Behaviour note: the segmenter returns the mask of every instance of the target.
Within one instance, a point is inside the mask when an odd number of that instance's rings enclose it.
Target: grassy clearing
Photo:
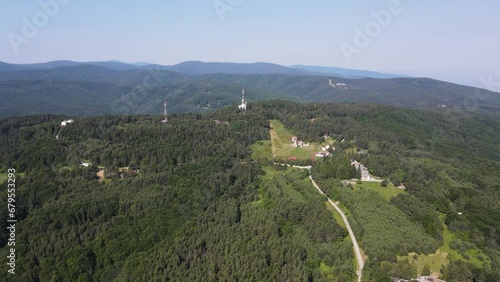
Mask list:
[[[432,273],[433,272],[440,273],[440,269],[448,264],[448,258],[447,260],[448,253],[442,251],[438,249],[435,254],[425,255],[419,255],[415,253],[411,253],[407,256],[398,256],[398,260],[408,259],[409,263],[415,264],[417,268],[417,271],[420,275],[425,265],[428,265]]]
[[[281,152],[290,148],[291,142],[291,137],[293,136],[285,127],[281,121],[275,120],[270,120],[270,126],[271,128],[270,133],[272,145],[272,155],[280,155]]]
[[[272,144],[271,140],[266,140],[264,141],[258,141],[258,142],[251,145],[251,147],[253,154],[252,153],[252,158],[256,160],[261,159],[272,159]]]
[[[254,159],[273,159],[273,155],[275,155],[277,159],[287,159],[291,157],[295,157],[300,160],[307,160],[314,156],[315,153],[321,150],[321,143],[310,143],[310,146],[301,147],[299,148],[295,147],[291,141],[292,133],[285,127],[281,121],[277,120],[271,120],[270,123],[271,128],[270,133],[270,140],[259,141],[252,145],[251,148],[253,152],[252,157]],[[329,138],[323,143],[332,145],[336,140]]]
[[[388,187],[382,187],[380,183],[381,182],[367,181],[363,181],[362,184],[356,184],[354,187],[355,190],[364,189],[372,190],[378,193],[388,201],[390,200],[390,198],[404,192],[405,191],[396,187],[391,183],[389,182],[387,186]]]
[[[427,264],[432,272],[436,272],[439,273],[441,268],[447,265],[451,261],[461,260],[469,262],[478,267],[482,267],[485,263],[489,268],[492,262],[487,255],[477,247],[469,249],[465,252],[470,259],[466,259],[458,250],[451,249],[450,244],[454,241],[459,241],[462,245],[463,241],[456,237],[453,233],[449,231],[446,224],[443,233],[443,245],[434,254],[426,255],[419,255],[415,253],[411,253],[407,256],[398,256],[398,260],[408,259],[409,263],[414,263],[417,267],[419,273],[421,273],[423,267]],[[444,215],[441,215],[441,219],[444,219]],[[485,259],[482,260],[478,259],[481,257]]]
[[[288,130],[287,130],[282,122],[278,120],[272,120],[271,119],[270,124],[272,128],[280,138],[284,141],[286,140],[287,144],[291,139],[291,137],[294,135]]]
[[[278,155],[282,155],[284,157],[294,156],[298,159],[309,159],[314,156],[313,154],[318,151],[319,151],[318,146],[317,144],[311,142],[311,146],[307,147],[296,148],[292,148],[288,150],[282,152]]]
[[[463,241],[455,236],[452,232],[448,230],[446,225],[443,234],[443,238],[444,242],[443,246],[438,249],[449,254],[448,259],[451,260],[460,260],[467,261],[473,264],[478,267],[482,267],[485,263],[489,266],[491,262],[488,256],[477,247],[469,249],[465,252],[469,259],[464,258],[464,256],[457,250],[451,249],[450,245],[453,241],[457,241],[461,244],[463,244]],[[482,262],[479,258],[484,257],[484,259]]]
[[[314,153],[320,151],[321,144],[317,143],[310,143],[310,146],[297,148],[292,145],[291,138],[294,135],[287,129],[286,129],[282,122],[278,120],[271,120],[270,125],[272,129],[270,130],[271,140],[271,155],[275,155],[277,159],[281,158],[285,158],[296,157],[297,159],[304,160],[309,159],[313,157]],[[256,156],[261,156],[269,151],[265,148],[254,147],[254,152]],[[333,144],[334,140],[329,141]],[[265,147],[265,144],[261,145]]]
[[[263,166],[262,169],[265,173],[265,174],[261,176],[261,179],[264,180],[272,180],[272,178],[280,173],[282,171],[278,171],[273,168],[269,166]],[[290,168],[286,167],[288,168],[282,172],[284,172],[288,171]]]

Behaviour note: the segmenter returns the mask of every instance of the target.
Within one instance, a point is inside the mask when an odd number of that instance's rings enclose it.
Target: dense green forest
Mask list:
[[[456,255],[439,271],[448,281],[500,281],[500,275],[500,185],[500,123],[489,116],[432,111],[410,110],[366,104],[303,104],[281,101],[253,103],[249,111],[242,113],[233,108],[226,108],[212,113],[171,115],[167,124],[160,123],[161,116],[110,116],[75,118],[75,122],[63,128],[58,124],[68,116],[40,115],[0,120],[0,166],[5,176],[7,168],[15,168],[17,184],[16,276],[7,276],[8,281],[345,281],[355,280],[355,265],[352,246],[345,231],[325,206],[325,198],[316,193],[303,172],[274,165],[268,160],[253,160],[250,145],[269,138],[269,120],[278,119],[306,141],[321,141],[325,133],[334,138],[336,150],[332,157],[312,162],[312,174],[329,197],[341,202],[349,212],[348,218],[368,258],[363,277],[365,281],[386,281],[390,275],[403,277],[417,275],[415,265],[396,258],[410,253],[431,254],[447,242],[450,233],[454,238],[450,245]],[[340,180],[358,176],[358,172],[349,165],[352,158],[361,161],[374,174],[397,184],[404,183],[407,191],[388,200],[372,191],[344,186]],[[0,215],[0,255],[7,257],[7,211],[4,203]],[[469,257],[471,249],[480,254],[482,262]],[[2,203],[7,197],[5,181],[0,192]],[[2,263],[1,269],[5,274],[8,266]]]
[[[427,108],[436,109],[444,105],[449,109],[471,107],[478,111],[498,116],[500,112],[500,94],[491,91],[425,78],[404,78],[374,79],[370,78],[350,79],[309,72],[302,70],[273,65],[255,66],[250,65],[234,66],[230,64],[222,66],[190,62],[171,68],[159,66],[141,67],[110,62],[99,64],[80,64],[72,62],[55,62],[45,67],[12,66],[11,71],[0,64],[0,118],[23,115],[46,114],[63,114],[77,116],[100,115],[128,115],[159,114],[163,112],[163,101],[167,101],[170,113],[180,113],[189,112],[206,113],[231,105],[236,105],[240,100],[241,89],[245,87],[247,99],[251,102],[274,99],[319,103],[327,102],[344,103],[342,102],[373,103],[409,108]],[[329,79],[337,83],[346,83],[347,89],[329,86]]]
[[[444,228],[454,233],[453,241],[450,247],[458,252],[440,272],[452,281],[497,281],[499,276],[500,262],[499,250],[500,212],[498,207],[500,186],[500,123],[495,119],[481,115],[431,111],[403,110],[372,105],[312,105],[296,106],[283,102],[283,110],[279,117],[287,127],[307,136],[306,140],[320,140],[324,134],[334,136],[338,141],[337,152],[362,162],[369,167],[372,173],[398,184],[403,182],[406,186],[406,192],[391,199],[390,203],[385,203],[380,196],[369,191],[353,191],[343,188],[339,180],[352,177],[353,172],[348,170],[349,162],[342,156],[317,162],[313,166],[313,174],[325,191],[334,199],[338,199],[350,209],[352,219],[369,259],[364,279],[370,280],[370,272],[384,266],[384,260],[395,262],[395,257],[407,251],[423,254],[434,252],[443,242]],[[478,261],[469,261],[470,250],[478,247],[487,257],[481,254]],[[367,154],[354,153],[353,148],[366,150]],[[389,233],[394,226],[397,235]],[[409,232],[403,233],[406,224]],[[455,277],[456,272],[464,275]]]

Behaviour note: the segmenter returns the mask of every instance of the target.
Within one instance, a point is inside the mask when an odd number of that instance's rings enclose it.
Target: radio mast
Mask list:
[[[163,120],[160,122],[164,123],[168,122],[167,113],[167,103],[168,102],[164,101],[164,120]]]

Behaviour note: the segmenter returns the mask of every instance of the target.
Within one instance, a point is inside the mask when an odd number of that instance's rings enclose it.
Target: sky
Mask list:
[[[319,0],[308,1],[290,0],[156,0],[143,1],[121,0],[58,0],[18,1],[0,0],[0,61],[11,63],[26,63],[45,62],[54,60],[147,62],[168,65],[194,60],[210,62],[267,62],[285,65],[303,64],[369,70],[435,78],[458,83],[486,88],[484,81],[500,82],[500,16],[500,1],[496,0],[412,0],[371,0],[349,1]]]

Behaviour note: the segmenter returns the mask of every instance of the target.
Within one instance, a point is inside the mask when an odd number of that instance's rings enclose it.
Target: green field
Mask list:
[[[253,151],[252,157],[254,160],[261,159],[267,159],[271,160],[272,158],[272,147],[271,140],[267,140],[263,141],[258,141],[258,142],[251,145],[252,153]]]
[[[459,251],[450,248],[451,243],[456,240],[463,244],[463,241],[457,238],[453,233],[449,231],[446,224],[443,233],[443,238],[444,244],[437,250],[435,254],[425,255],[419,255],[411,252],[408,256],[398,256],[398,260],[408,259],[409,263],[414,263],[417,267],[419,273],[421,273],[423,267],[427,264],[432,272],[439,273],[441,268],[449,263],[449,261],[463,260],[471,263],[478,267],[483,267],[483,264],[490,265],[491,263],[490,259],[477,247],[467,250],[466,254],[470,257],[467,261]],[[483,262],[478,258],[483,257]]]
[[[389,202],[390,198],[396,195],[404,192],[404,190],[399,188],[395,187],[392,183],[388,182],[387,187],[382,187],[380,183],[381,182],[367,181],[363,181],[362,184],[356,184],[354,187],[355,190],[364,189],[372,190],[378,193],[382,196]]]
[[[452,233],[448,229],[446,225],[443,233],[444,245],[438,249],[449,254],[448,259],[451,260],[460,260],[467,261],[471,263],[478,267],[482,267],[485,262],[488,266],[491,263],[489,258],[477,247],[467,250],[466,253],[470,258],[468,260],[464,258],[464,257],[458,250],[450,249],[450,244],[455,240],[463,244],[463,241],[455,236],[456,235]],[[483,262],[478,258],[481,256],[485,258]]]
[[[320,151],[321,144],[317,143],[310,143],[310,146],[297,148],[292,145],[291,138],[294,134],[287,129],[281,121],[277,120],[271,120],[270,123],[271,128],[270,133],[270,140],[260,141],[251,146],[253,153],[252,157],[255,159],[272,159],[274,154],[277,160],[283,159],[287,159],[291,157],[296,157],[297,159],[304,160],[310,159],[314,153]],[[333,138],[329,138],[324,142],[327,144],[333,144],[334,142]],[[306,142],[307,144],[307,140],[302,140]],[[300,138],[300,135],[296,135]]]
[[[278,136],[280,140],[275,140],[273,141],[283,142],[282,145],[291,143],[291,138],[293,135],[289,130],[285,128],[284,124],[281,121],[277,120],[271,120],[270,123],[271,129],[275,131]]]
[[[439,248],[435,254],[425,255],[418,255],[415,253],[411,253],[407,256],[398,256],[398,260],[408,259],[410,264],[415,264],[417,268],[417,272],[420,274],[426,264],[432,272],[440,273],[440,269],[448,264],[448,258],[447,260],[448,253],[442,252]],[[414,258],[415,255],[417,259]]]

